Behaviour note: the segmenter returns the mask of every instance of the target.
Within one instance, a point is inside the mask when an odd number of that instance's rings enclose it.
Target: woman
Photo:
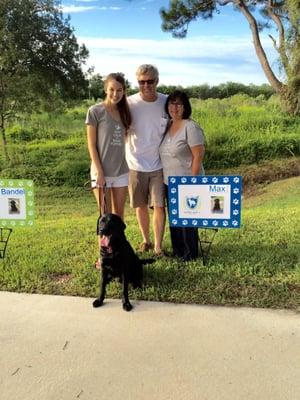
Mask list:
[[[163,140],[160,146],[160,155],[163,167],[164,181],[167,196],[168,194],[168,176],[183,176],[198,175],[205,174],[202,163],[205,151],[204,142],[204,135],[202,129],[190,118],[192,110],[188,97],[183,91],[175,91],[168,96],[165,107],[166,111],[170,118],[170,122],[167,129]],[[181,258],[185,261],[189,261],[198,257],[198,228],[192,228],[170,227],[171,241],[173,249],[173,255]]]
[[[106,78],[104,84],[106,96],[104,101],[91,107],[88,111],[86,116],[88,150],[91,158],[91,179],[95,188],[93,191],[99,207],[104,205],[99,203],[99,198],[101,198],[105,186],[106,206],[107,204],[106,212],[111,212],[119,216],[124,220],[124,212],[128,183],[128,167],[125,158],[125,140],[128,129],[131,123],[131,117],[126,97],[126,83],[124,77],[121,73],[111,73]],[[100,262],[97,262],[96,268]]]

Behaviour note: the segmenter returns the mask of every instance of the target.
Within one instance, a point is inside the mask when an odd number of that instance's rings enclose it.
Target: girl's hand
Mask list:
[[[98,188],[100,187],[104,187],[106,183],[105,178],[102,172],[98,172],[96,178],[96,187]]]

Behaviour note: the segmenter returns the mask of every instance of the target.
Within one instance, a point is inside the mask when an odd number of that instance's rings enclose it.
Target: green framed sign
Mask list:
[[[32,226],[34,222],[34,185],[32,180],[18,179],[0,179],[0,227]]]

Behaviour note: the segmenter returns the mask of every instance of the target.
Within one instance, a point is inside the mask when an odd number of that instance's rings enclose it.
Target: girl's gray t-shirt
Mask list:
[[[97,138],[97,148],[101,164],[104,172],[104,176],[109,177],[117,177],[128,172],[128,168],[125,157],[125,129],[121,121],[115,120],[105,108],[102,102],[89,108],[87,114],[85,123],[96,128]],[[93,163],[90,169],[93,170]]]
[[[204,145],[205,140],[203,130],[192,120],[187,119],[180,130],[176,134],[175,136],[170,136],[168,131],[166,134],[161,144],[159,149],[161,161],[163,166],[164,183],[168,185],[168,176],[190,176],[191,174],[192,156],[191,147],[198,145]],[[203,164],[200,167],[200,174],[204,174]]]

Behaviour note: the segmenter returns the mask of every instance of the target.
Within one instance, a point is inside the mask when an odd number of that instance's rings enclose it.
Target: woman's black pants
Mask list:
[[[181,258],[185,261],[188,261],[197,258],[198,256],[199,241],[198,230],[197,228],[187,227],[170,227],[170,232],[171,240],[173,251],[173,255]],[[165,185],[167,204],[168,211],[169,213],[168,194],[168,187],[169,186]]]

